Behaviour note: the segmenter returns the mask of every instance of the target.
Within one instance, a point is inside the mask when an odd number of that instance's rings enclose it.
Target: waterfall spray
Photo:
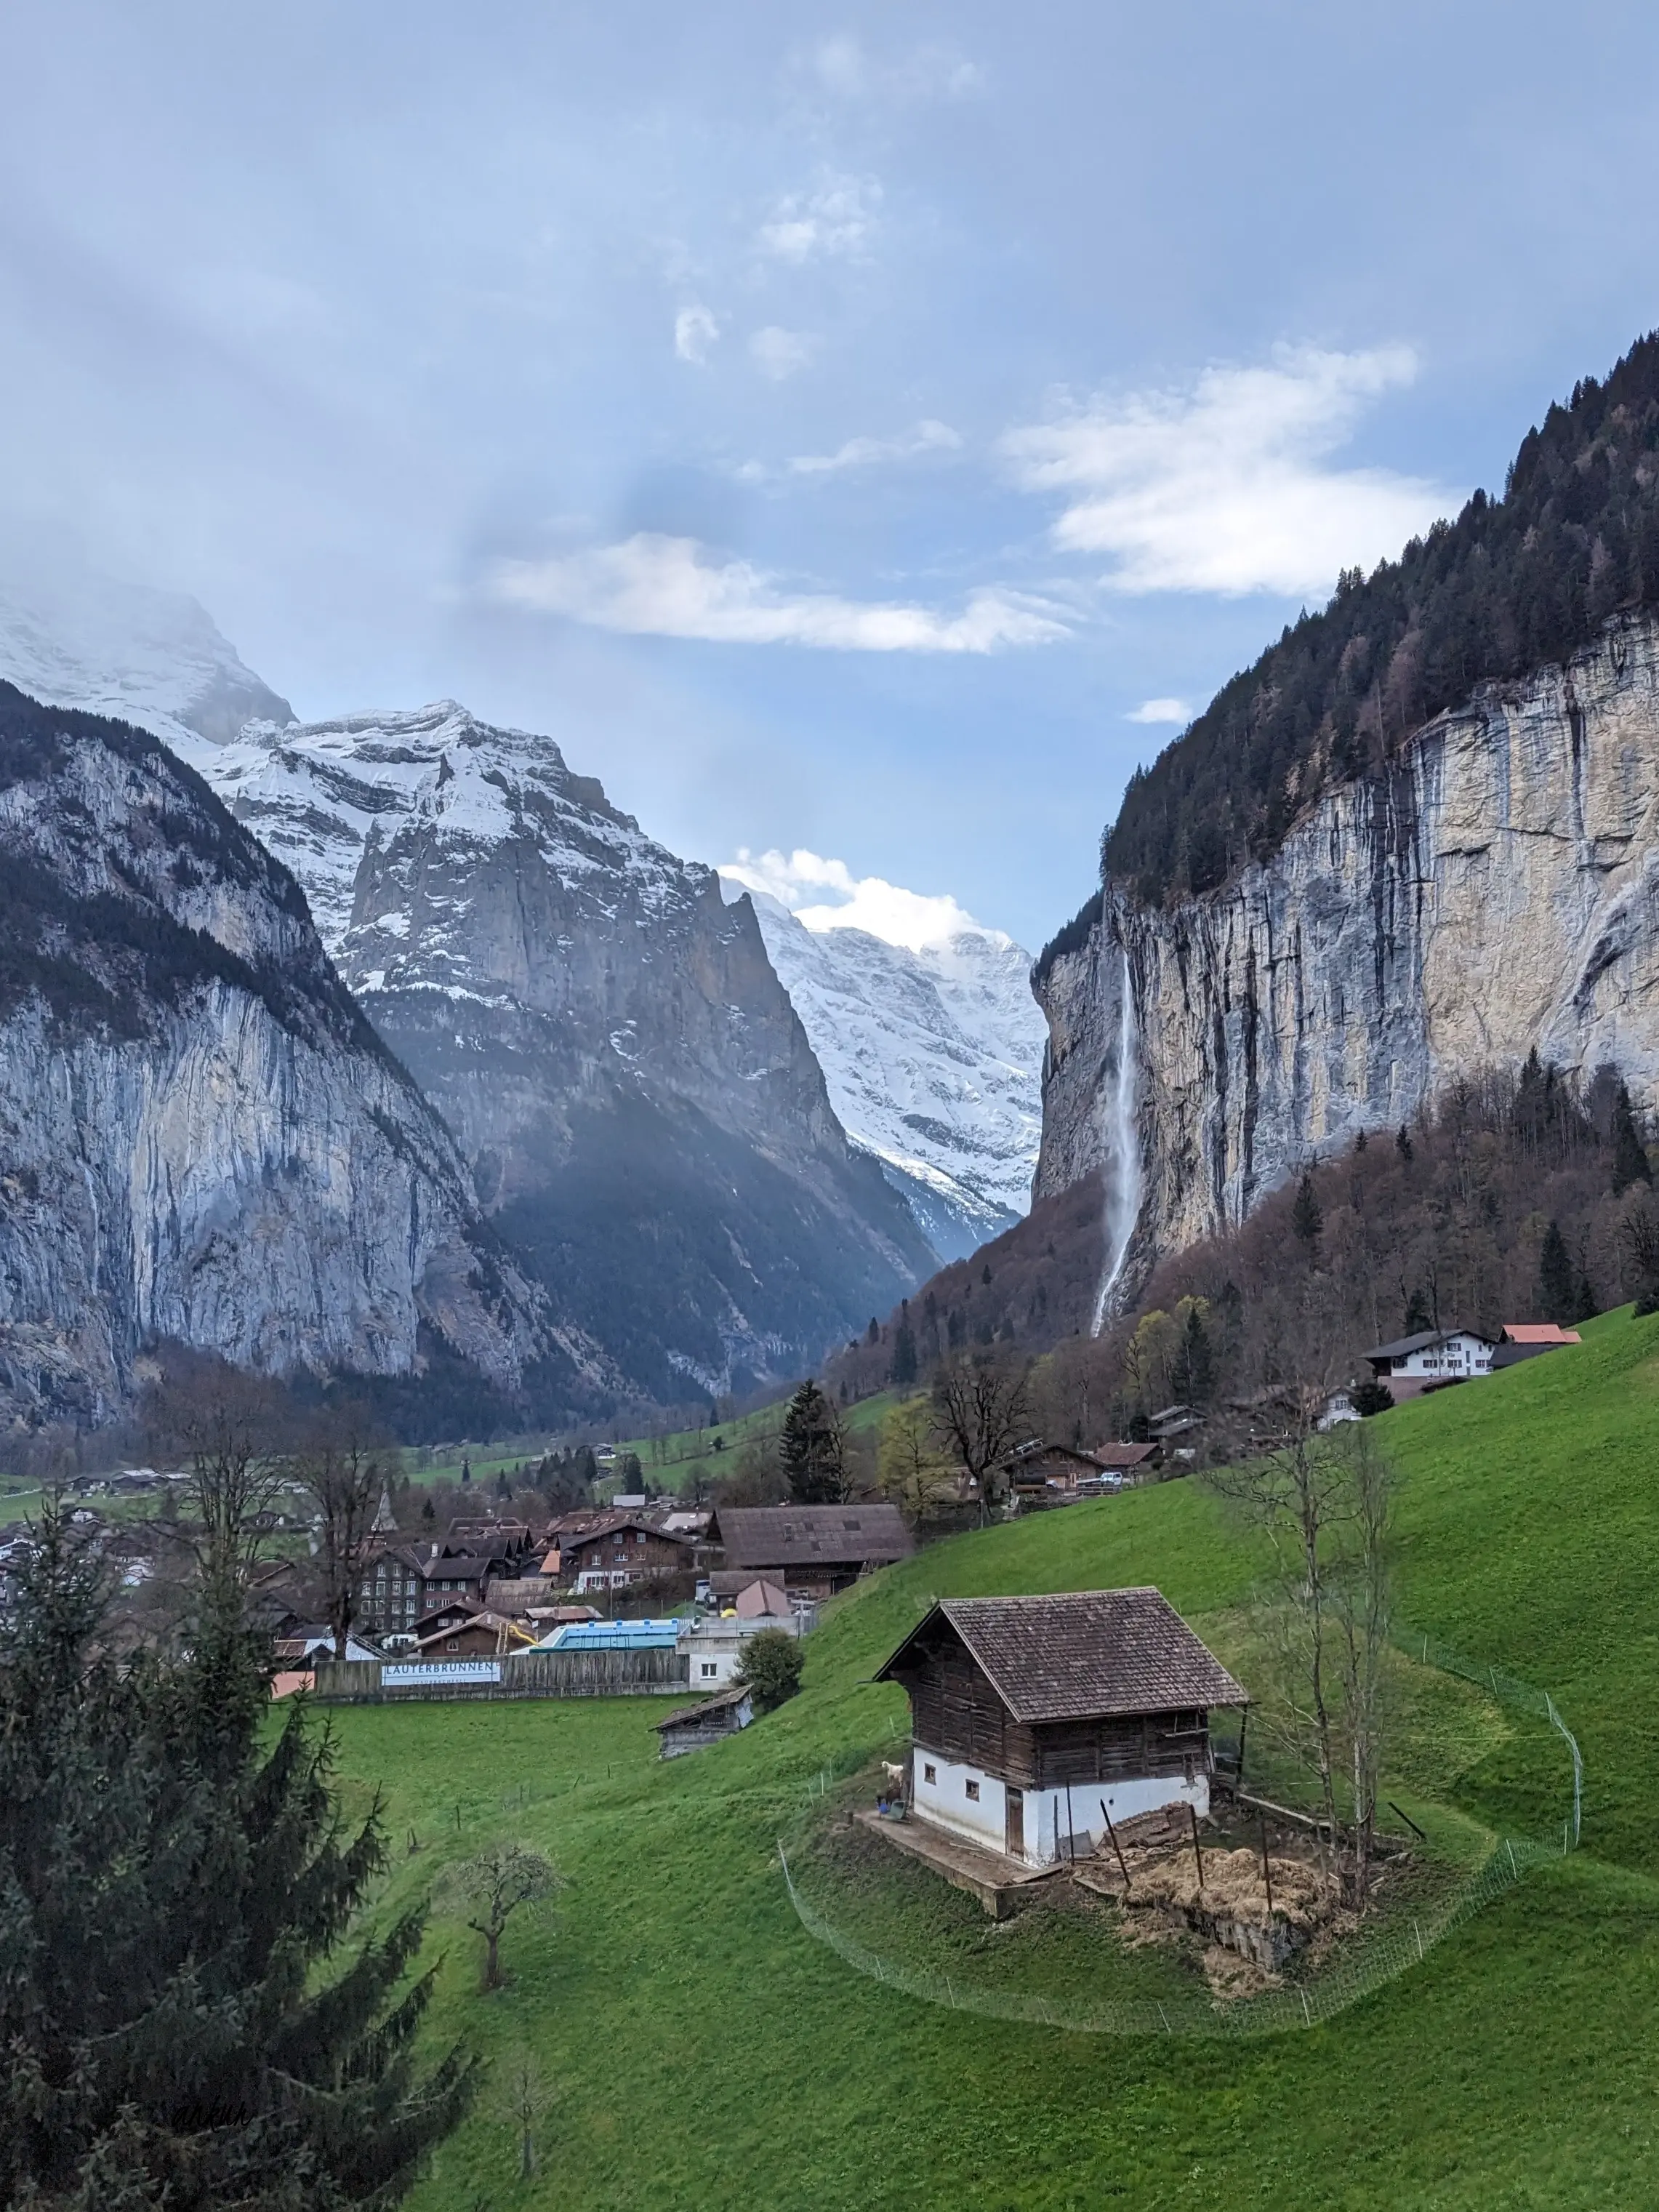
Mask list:
[[[1091,1328],[1091,1335],[1098,1336],[1109,1316],[1112,1297],[1123,1273],[1141,1206],[1142,1173],[1136,1106],[1138,1070],[1132,969],[1126,945],[1121,950],[1120,1025],[1115,1081],[1104,1104],[1104,1158],[1107,1173],[1104,1206],[1105,1257]]]

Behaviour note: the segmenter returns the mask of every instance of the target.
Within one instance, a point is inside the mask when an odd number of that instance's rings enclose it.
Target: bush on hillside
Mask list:
[[[750,1688],[757,1711],[769,1711],[793,1697],[799,1689],[804,1666],[804,1654],[798,1638],[782,1628],[761,1629],[748,1640],[735,1679]]]

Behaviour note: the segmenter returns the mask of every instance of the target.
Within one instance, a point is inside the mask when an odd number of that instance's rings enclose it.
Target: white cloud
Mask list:
[[[749,352],[760,372],[775,381],[783,381],[809,364],[818,342],[808,334],[793,331],[770,325],[755,331],[749,339]]]
[[[1155,697],[1146,701],[1127,714],[1125,718],[1131,722],[1142,725],[1170,725],[1183,726],[1193,719],[1194,709],[1188,702],[1176,697]]]
[[[826,177],[813,193],[787,195],[776,204],[771,219],[761,227],[757,240],[763,252],[775,258],[799,264],[822,255],[850,257],[866,250],[877,223],[883,188],[874,177]]]
[[[1417,361],[1409,348],[1396,346],[1352,353],[1279,349],[1270,367],[1206,368],[1189,391],[1135,393],[1008,435],[1004,449],[1027,489],[1060,492],[1069,501],[1053,531],[1061,548],[1114,556],[1106,583],[1127,592],[1167,591],[1322,592],[1344,566],[1371,566],[1456,505],[1457,495],[1427,481],[1376,469],[1335,470],[1328,458],[1349,438],[1364,406],[1415,377]]]
[[[882,440],[863,435],[845,441],[833,454],[795,456],[787,464],[790,473],[800,475],[824,474],[890,460],[902,460],[931,452],[960,450],[963,441],[959,434],[944,422],[927,418],[897,438]]]
[[[704,363],[719,335],[719,326],[716,319],[708,308],[699,304],[692,304],[680,310],[676,315],[674,325],[674,347],[676,354],[681,360],[697,365]]]
[[[504,561],[491,572],[485,588],[497,601],[556,614],[609,630],[732,643],[791,643],[826,649],[985,653],[1003,646],[1042,643],[1068,634],[1043,603],[989,587],[971,592],[963,611],[954,616],[904,603],[852,601],[832,594],[781,591],[772,578],[744,560],[710,561],[696,539],[641,532],[620,544],[543,561]]]
[[[855,878],[844,862],[799,848],[787,854],[775,849],[757,855],[741,848],[736,859],[718,870],[724,881],[774,897],[815,933],[848,927],[860,929],[889,943],[918,951],[980,926],[950,895],[920,895],[876,877]]]
[[[810,56],[812,71],[825,91],[848,100],[884,99],[901,102],[966,96],[981,88],[982,70],[951,45],[934,43],[922,45],[897,60],[874,59],[854,36],[840,34],[821,40]]]

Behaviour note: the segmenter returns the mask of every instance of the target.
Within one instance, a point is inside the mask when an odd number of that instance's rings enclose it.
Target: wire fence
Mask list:
[[[1464,1880],[1408,1917],[1401,1915],[1345,1940],[1331,1960],[1304,1981],[1291,1980],[1245,1996],[1218,1999],[1196,1983],[1175,1979],[1163,1998],[1058,1998],[895,1959],[862,1942],[806,1893],[780,1838],[777,1848],[788,1895],[803,1927],[857,1972],[927,2002],[987,2017],[1032,2023],[1082,2033],[1132,2036],[1179,2035],[1249,2039],[1310,2027],[1325,2022],[1425,1959],[1432,1948],[1519,1883],[1531,1869],[1566,1855],[1580,1840],[1583,1774],[1581,1750],[1548,1694],[1497,1668],[1474,1663],[1430,1636],[1402,1638],[1401,1647],[1411,1659],[1478,1686],[1504,1708],[1545,1719],[1564,1737],[1572,1771],[1571,1809],[1564,1808],[1559,1842],[1500,1833],[1483,1862]],[[808,1788],[821,1812],[833,1783],[828,1769]]]

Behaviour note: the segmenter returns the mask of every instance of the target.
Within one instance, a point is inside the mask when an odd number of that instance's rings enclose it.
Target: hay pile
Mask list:
[[[1158,1814],[1120,1827],[1117,1842],[1130,1877],[1127,1894],[1116,1856],[1108,1844],[1076,1878],[1096,1893],[1111,1896],[1122,1909],[1121,1939],[1130,1946],[1179,1942],[1195,1934],[1207,1941],[1203,1966],[1212,1988],[1218,1996],[1238,1998],[1270,1984],[1298,1953],[1320,1950],[1357,1923],[1343,1906],[1339,1887],[1323,1873],[1311,1848],[1269,1850],[1273,1904],[1269,1911],[1260,1851],[1246,1847],[1227,1849],[1216,1843],[1204,1849],[1201,1886],[1188,1820]]]

